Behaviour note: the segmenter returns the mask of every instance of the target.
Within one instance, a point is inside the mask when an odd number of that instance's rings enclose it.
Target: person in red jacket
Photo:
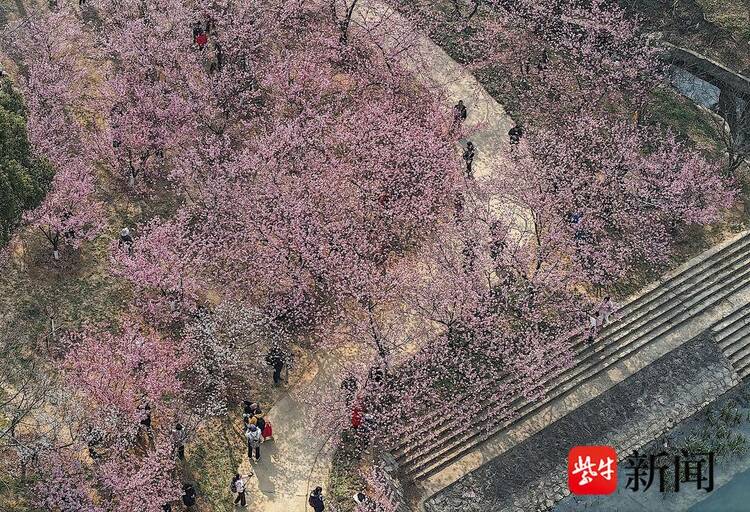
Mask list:
[[[363,411],[361,406],[358,402],[354,407],[352,411],[351,420],[352,428],[357,429],[361,426],[363,418]]]

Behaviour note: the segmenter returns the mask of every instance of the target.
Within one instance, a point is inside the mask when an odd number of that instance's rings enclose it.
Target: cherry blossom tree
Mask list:
[[[179,376],[188,365],[187,353],[182,344],[160,335],[144,325],[125,318],[119,332],[114,333],[98,328],[90,328],[72,337],[70,349],[61,364],[66,386],[76,398],[70,428],[73,441],[52,450],[52,461],[66,456],[70,461],[55,470],[71,496],[71,506],[62,510],[76,510],[94,495],[100,496],[101,510],[114,511],[131,510],[135,502],[139,510],[160,511],[163,504],[179,498],[180,490],[175,464],[174,446],[171,430],[178,417],[183,386]],[[91,459],[89,463],[81,454],[87,450]]]
[[[630,122],[584,116],[567,123],[564,130],[529,130],[527,150],[517,152],[516,164],[502,179],[501,189],[531,209],[534,218],[536,245],[544,250],[570,255],[580,281],[602,285],[611,284],[625,277],[645,261],[657,265],[666,263],[673,252],[673,243],[681,227],[693,224],[708,224],[717,220],[723,210],[732,204],[735,196],[731,182],[723,177],[718,166],[676,140],[674,135],[636,126]]]
[[[176,475],[176,466],[174,454],[174,448],[170,439],[164,436],[157,436],[155,440],[155,447],[140,458],[132,456],[112,459],[103,463],[101,467],[101,477],[102,493],[110,497],[107,509],[113,512],[128,512],[135,509],[150,512],[162,512],[165,504],[178,500],[182,494],[180,483]]]
[[[49,160],[56,167],[60,166],[72,155],[82,155],[82,124],[89,121],[91,82],[85,66],[96,54],[86,39],[78,36],[82,31],[82,26],[72,9],[62,8],[52,12],[33,9],[26,18],[17,22],[3,36],[3,41],[19,56],[21,73],[19,80],[28,110],[28,125],[29,139],[37,152]]]
[[[264,312],[228,299],[211,310],[202,307],[184,330],[183,337],[185,347],[191,362],[186,371],[185,381],[189,383],[185,399],[200,417],[225,415],[230,406],[245,398],[243,390],[258,389],[260,377],[264,374],[265,358],[269,346],[275,345],[289,351],[289,342],[278,335],[284,331]]]
[[[189,216],[183,214],[179,214],[169,220],[163,220],[156,218],[144,227],[132,248],[125,247],[113,248],[111,269],[113,273],[130,281],[136,289],[136,302],[147,319],[158,325],[167,325],[185,318],[195,312],[199,301],[199,291],[207,286],[205,280],[201,279],[200,271],[206,264],[196,254],[200,239],[192,235]]]
[[[672,136],[628,121],[659,76],[652,50],[619,8],[600,1],[588,2],[452,2],[451,24],[477,29],[475,70],[501,69],[517,102],[511,110],[528,127],[509,164],[477,182],[464,179],[451,114],[435,91],[425,91],[396,50],[378,42],[378,33],[359,12],[363,2],[218,2],[198,6],[181,0],[105,0],[96,6],[100,24],[85,28],[65,9],[38,18],[39,34],[29,34],[28,85],[31,139],[58,169],[51,193],[27,220],[42,228],[55,249],[64,242],[76,247],[99,231],[102,206],[94,199],[95,171],[122,179],[140,191],[156,185],[175,202],[170,212],[140,224],[134,243],[110,250],[111,273],[132,285],[134,307],[119,325],[84,329],[72,342],[61,365],[66,387],[83,405],[73,421],[75,449],[53,449],[71,508],[96,511],[87,496],[101,497],[108,510],[155,510],[179,495],[169,430],[180,418],[223,415],[237,398],[234,384],[255,385],[267,349],[299,342],[325,349],[351,348],[357,359],[317,391],[319,417],[308,421],[329,426],[332,439],[350,428],[354,411],[397,419],[405,439],[436,439],[465,420],[456,416],[431,429],[449,401],[461,400],[466,418],[481,413],[498,422],[509,417],[513,400],[542,396],[546,378],[572,364],[571,343],[595,301],[582,291],[621,280],[641,261],[663,263],[681,225],[713,222],[732,201],[731,185],[703,158]],[[527,213],[530,229],[520,229],[518,215],[495,206],[499,199]],[[83,35],[73,47],[67,40],[77,29]],[[95,73],[85,62],[94,56],[100,61]],[[74,455],[88,447],[92,462]],[[358,383],[350,389],[340,383],[352,376]],[[63,37],[50,29],[59,19]],[[383,438],[384,429],[372,429],[369,435]],[[154,414],[150,430],[142,421]]]
[[[118,175],[126,179],[130,188],[135,187],[137,179],[149,183],[168,177],[171,156],[184,148],[184,143],[196,135],[194,112],[183,89],[189,89],[191,78],[187,73],[196,62],[190,35],[191,11],[184,2],[167,0],[144,2],[103,2],[98,6],[103,22],[97,33],[97,41],[112,64],[105,67],[107,81],[100,87],[104,93],[100,107],[107,120],[107,128],[100,131],[101,139],[97,147],[100,158]]]
[[[46,13],[34,12],[12,32],[15,36],[11,43],[23,57],[23,74],[21,83],[28,107],[28,126],[29,138],[36,153],[50,161],[56,172],[49,192],[40,206],[24,215],[25,220],[42,231],[52,247],[54,258],[58,260],[60,250],[64,245],[76,249],[85,241],[94,239],[103,227],[103,207],[95,196],[95,174],[83,148],[85,129],[82,123],[86,121],[88,80],[85,68],[85,61],[92,53],[83,39],[75,36],[81,29],[80,23],[70,10],[62,9]]]
[[[95,505],[94,492],[88,481],[88,471],[84,464],[76,458],[75,453],[71,450],[57,450],[45,453],[39,461],[40,471],[43,478],[36,487],[36,493],[37,497],[35,505],[51,510],[59,510],[63,512],[104,512],[105,508]]]
[[[51,189],[39,207],[24,214],[24,220],[41,231],[51,246],[55,261],[60,258],[60,249],[66,246],[76,250],[85,242],[95,239],[104,227],[104,212],[102,203],[95,198],[95,187],[93,175],[82,160],[72,157],[62,168],[58,168],[52,182]]]
[[[132,440],[143,417],[143,408],[147,403],[158,414],[158,405],[167,403],[169,397],[179,396],[182,384],[177,374],[186,367],[186,355],[178,344],[159,335],[150,328],[125,319],[120,333],[113,334],[102,330],[91,330],[82,332],[75,338],[69,351],[66,355],[63,366],[68,384],[81,395],[81,399],[86,405],[90,423],[119,439]]]

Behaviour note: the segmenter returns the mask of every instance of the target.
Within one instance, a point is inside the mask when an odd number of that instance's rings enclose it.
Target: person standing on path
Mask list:
[[[185,440],[185,431],[183,425],[177,422],[172,432],[172,436],[174,449],[179,460],[184,460],[185,456],[185,448],[184,444]]]
[[[262,441],[262,437],[260,429],[256,425],[251,423],[247,426],[245,431],[245,435],[247,439],[248,453],[248,457],[251,462],[253,461],[253,450],[255,453],[255,460],[258,461],[260,457],[260,445]]]
[[[281,382],[281,372],[284,367],[285,363],[285,354],[280,350],[278,346],[274,345],[266,356],[266,361],[267,365],[272,366],[274,370],[273,377],[274,386],[278,386]]]
[[[462,99],[453,107],[454,121],[454,125],[458,126],[462,123],[467,119],[467,109]]]
[[[262,412],[258,411],[258,413],[254,416],[255,420],[255,424],[258,429],[261,433],[261,437],[264,430],[266,422],[264,418],[264,416]]]
[[[322,488],[318,486],[314,489],[310,495],[308,500],[308,504],[314,509],[314,512],[322,512],[325,510],[324,499],[322,493]]]
[[[512,147],[518,146],[523,135],[523,129],[520,125],[516,125],[508,131],[509,138],[509,142]]]
[[[466,174],[468,178],[473,178],[473,171],[472,167],[474,158],[476,153],[474,144],[468,140],[466,148],[463,154],[463,158],[466,163]]]
[[[252,472],[247,475],[241,475],[238,473],[234,475],[230,489],[232,492],[237,494],[237,495],[234,501],[235,505],[239,503],[241,507],[246,507],[246,479],[253,475]]]

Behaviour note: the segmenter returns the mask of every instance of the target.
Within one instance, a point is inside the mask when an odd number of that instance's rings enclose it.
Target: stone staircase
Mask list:
[[[454,435],[456,426],[439,422],[436,416],[426,415],[423,430],[404,439],[394,452],[402,476],[418,482],[426,479],[450,466],[470,452],[482,451],[487,440],[510,430],[536,416],[546,416],[552,406],[569,412],[582,403],[581,398],[570,398],[583,388],[594,387],[591,382],[611,372],[613,366],[625,363],[631,373],[649,362],[636,361],[638,353],[647,352],[651,344],[676,344],[668,338],[674,334],[683,335],[685,324],[710,320],[710,324],[694,326],[701,331],[717,320],[726,317],[727,304],[735,311],[735,300],[750,302],[750,293],[745,293],[750,284],[750,234],[745,232],[695,258],[647,288],[619,309],[615,320],[604,328],[597,340],[589,344],[582,336],[572,342],[573,364],[563,371],[550,375],[543,384],[547,392],[542,398],[533,399],[517,396],[500,403],[487,399],[479,412],[466,423],[472,426],[460,435]],[[740,303],[740,308],[728,318],[716,324],[723,335],[724,353],[749,373],[750,319],[750,307]],[[504,376],[502,381],[511,381],[513,376]]]
[[[726,318],[710,327],[716,340],[723,353],[732,364],[739,377],[744,380],[750,377],[750,304],[739,308]]]

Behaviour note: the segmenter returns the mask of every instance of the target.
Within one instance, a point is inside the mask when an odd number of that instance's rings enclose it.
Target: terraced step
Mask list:
[[[744,380],[750,377],[750,354],[743,357],[735,362],[733,364],[740,378]]]
[[[693,266],[689,276],[681,274],[668,281],[670,285],[667,289],[653,290],[650,295],[651,301],[642,297],[637,300],[640,304],[639,308],[631,308],[632,313],[625,319],[617,323],[616,328],[609,327],[605,332],[605,336],[617,336],[619,331],[621,335],[629,328],[633,327],[635,321],[640,321],[639,325],[644,325],[643,319],[645,312],[652,312],[660,305],[667,304],[670,297],[674,295],[677,287],[684,295],[688,289],[694,291],[700,287],[692,283],[697,276],[704,283],[717,273],[723,272],[722,276],[727,273],[734,272],[737,267],[732,265],[748,257],[748,239],[742,238],[726,248],[717,258],[724,257],[729,259],[724,261],[719,265],[713,265],[713,271],[696,272]],[[592,351],[592,347],[580,341],[574,347],[577,356],[580,360],[581,353]],[[704,260],[702,265],[695,265],[704,269],[707,265]],[[436,436],[442,435],[442,431],[438,429]],[[597,345],[602,346],[602,340]],[[692,281],[687,277],[694,277]]]
[[[667,304],[677,296],[691,295],[719,272],[732,272],[732,265],[745,259],[750,253],[750,236],[738,235],[738,236],[704,253],[703,258],[690,264],[683,265],[658,282],[659,286],[652,285],[646,288],[645,292],[630,301],[619,310],[617,315],[620,319],[604,328],[595,346],[599,346],[608,339],[615,340],[619,334],[649,321],[656,309]],[[442,411],[432,411],[425,414],[422,424],[423,429],[413,434],[422,438],[416,441],[408,438],[404,438],[393,453],[403,465],[406,452],[413,452],[429,446],[434,440],[439,439],[452,427],[444,425],[436,428],[435,425],[443,415]],[[579,337],[572,347],[574,360],[592,347]],[[491,388],[490,394],[501,384],[505,384],[511,381],[511,377],[505,376]],[[563,353],[554,353],[553,357],[563,356]],[[488,402],[481,405],[486,408],[492,405]],[[455,400],[460,402],[462,396],[458,395]]]
[[[498,426],[492,419],[484,421],[467,436],[445,445],[436,452],[432,452],[425,462],[413,469],[407,470],[407,475],[415,479],[425,478],[467,452],[487,438],[481,435],[489,430],[495,432],[512,427],[525,417],[534,414],[554,400],[561,400],[570,392],[583,385],[588,380],[606,371],[620,360],[629,356],[634,352],[644,347],[660,336],[667,334],[680,325],[684,320],[688,320],[710,306],[721,301],[725,297],[750,284],[750,263],[743,274],[730,286],[724,289],[721,295],[716,295],[716,300],[700,301],[698,307],[685,309],[678,316],[680,321],[672,322],[666,320],[623,346],[615,345],[615,350],[611,350],[611,346],[597,351],[566,372],[548,382],[550,390],[544,399],[536,401],[521,400],[515,409],[514,419]],[[450,459],[434,460],[449,453]]]
[[[710,329],[714,332],[714,337],[724,354],[730,361],[740,377],[744,379],[750,376],[750,304],[746,304],[736,309],[729,317],[724,320],[713,325]]]
[[[440,440],[439,444],[431,440],[410,445],[402,445],[399,460],[407,475],[416,479],[425,478],[474,448],[488,437],[512,426],[555,400],[560,400],[567,394],[603,372],[622,359],[627,357],[748,284],[750,280],[750,236],[740,236],[689,265],[682,267],[622,308],[623,318],[605,328],[599,340],[589,346],[579,339],[573,346],[575,364],[567,370],[552,376],[544,384],[550,390],[545,398],[534,402],[519,398],[508,404],[510,412],[505,419],[497,419],[493,413],[499,408],[497,403],[488,403],[485,412],[472,419],[472,430],[465,435],[449,441],[442,435],[453,427],[445,426],[436,430],[435,437]]]

